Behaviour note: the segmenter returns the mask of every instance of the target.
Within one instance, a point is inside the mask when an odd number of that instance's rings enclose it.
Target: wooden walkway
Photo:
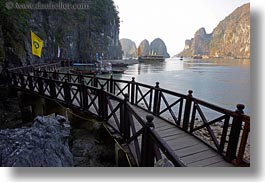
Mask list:
[[[224,158],[211,148],[202,142],[198,139],[184,131],[178,128],[174,125],[170,123],[166,122],[160,118],[154,116],[154,121],[155,129],[165,142],[172,148],[175,153],[180,159],[187,167],[233,167],[234,165],[225,161]],[[138,114],[142,116],[142,119],[146,119],[143,117],[149,114],[149,113],[140,108],[136,106],[132,106]],[[139,143],[141,144],[141,139],[139,139]]]
[[[231,167],[236,166],[249,165],[249,162],[245,160],[244,155],[247,142],[250,130],[250,117],[245,115],[243,111],[244,106],[239,104],[236,111],[231,111],[197,99],[192,96],[192,91],[187,95],[177,93],[160,88],[157,82],[155,87],[135,82],[134,78],[130,81],[117,80],[97,77],[93,76],[87,76],[55,72],[57,71],[48,72],[48,70],[56,70],[59,64],[55,64],[46,66],[42,65],[38,68],[45,71],[36,71],[33,66],[9,70],[8,78],[10,87],[29,92],[60,102],[70,108],[79,109],[93,115],[98,119],[104,121],[112,134],[121,138],[120,143],[129,147],[128,153],[132,155],[135,161],[136,166],[152,166],[162,158],[166,158],[172,162],[174,166],[203,167]],[[211,139],[211,144],[196,136],[196,132],[204,130],[208,133],[208,138]],[[217,122],[220,127],[221,136],[218,136],[212,128]],[[216,114],[215,118],[209,118],[207,115],[208,111]],[[195,125],[197,118],[201,118],[200,125]]]

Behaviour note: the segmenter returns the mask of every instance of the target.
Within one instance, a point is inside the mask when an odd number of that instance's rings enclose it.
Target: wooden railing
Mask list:
[[[53,71],[57,70],[61,67],[61,63],[59,62],[55,63],[47,63],[31,65],[18,67],[13,68],[9,68],[8,70],[9,72],[24,73],[28,73],[33,72],[38,70],[39,71]]]
[[[157,133],[152,124],[152,120],[149,115],[144,121],[139,114],[135,112],[132,106],[137,106],[154,115],[172,124],[193,135],[212,148],[221,155],[228,161],[238,165],[244,164],[249,165],[249,163],[244,156],[250,130],[250,117],[244,114],[244,105],[238,105],[236,111],[231,111],[198,99],[193,97],[193,92],[189,91],[188,95],[184,95],[160,88],[158,83],[154,86],[144,84],[136,82],[134,78],[130,81],[118,80],[112,78],[102,78],[94,76],[88,76],[57,72],[35,71],[25,74],[21,72],[10,70],[9,75],[9,80],[10,86],[20,89],[40,94],[43,96],[62,102],[69,107],[75,107],[83,110],[106,122],[113,131],[121,136],[130,148],[134,156],[137,166],[152,166],[155,158],[157,160],[161,159],[161,151],[176,166],[183,166],[180,160]]]

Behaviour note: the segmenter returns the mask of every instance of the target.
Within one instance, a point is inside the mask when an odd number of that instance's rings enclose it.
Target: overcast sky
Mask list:
[[[250,1],[248,0],[114,0],[120,14],[121,22],[120,38],[128,38],[134,41],[138,47],[142,40],[146,39],[150,42],[159,37],[164,40],[170,54],[172,56],[183,50],[186,39],[190,39],[193,38],[195,32],[201,27],[205,27],[207,33],[211,33],[218,23],[231,13],[238,7]]]

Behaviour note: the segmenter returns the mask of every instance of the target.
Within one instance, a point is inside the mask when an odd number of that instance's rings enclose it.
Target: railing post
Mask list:
[[[243,115],[244,113],[243,109],[244,111],[245,106],[241,104],[238,104],[237,106],[237,110],[234,112],[240,116],[238,117],[234,117],[232,123],[229,139],[228,144],[226,156],[226,160],[229,161],[231,161],[235,159],[236,158],[236,154],[239,140],[240,134],[242,127],[242,118],[241,120],[240,115]]]
[[[56,98],[56,94],[55,81],[51,79],[53,78],[51,76],[49,80],[50,94],[51,98],[54,98],[52,99]]]
[[[97,88],[98,86],[98,80],[96,76],[94,74],[93,81],[93,85],[92,83],[93,87]]]
[[[44,94],[44,92],[43,81],[41,77],[38,77],[37,80],[39,90],[38,90],[40,94]]]
[[[36,71],[33,67],[33,76],[36,76]]]
[[[109,88],[110,90],[109,89],[110,93],[114,94],[114,86],[113,75],[111,75],[110,80],[110,86]]]
[[[188,95],[186,101],[184,113],[183,125],[182,128],[187,131],[189,126],[191,109],[192,103],[192,97],[193,91],[191,90],[189,90]]]
[[[81,106],[84,111],[86,111],[88,108],[88,94],[87,89],[84,82],[84,78],[82,76],[81,83]]]
[[[144,129],[142,138],[141,157],[140,166],[143,167],[154,167],[154,160],[155,156],[154,145],[152,140],[150,137],[150,133],[149,133],[152,128],[154,128],[154,124],[153,122],[154,118],[152,115],[148,115],[146,116],[147,122],[143,129]]]
[[[159,85],[159,82],[156,82],[154,97],[153,113],[155,116],[158,116],[160,111],[161,97],[161,93]]]
[[[120,126],[121,132],[126,142],[130,137],[130,122],[129,113],[127,107],[127,105],[129,101],[129,96],[126,92],[126,94],[124,94],[124,101],[121,107],[120,114],[120,118],[121,118],[120,122]]]
[[[24,89],[26,88],[24,76],[25,75],[21,74],[20,73],[19,78],[21,82],[21,88]]]
[[[84,79],[83,75],[79,74],[78,77],[78,83],[82,84],[81,83],[83,82],[84,84]]]
[[[71,83],[71,76],[69,72],[67,72],[66,77],[68,82]]]
[[[43,73],[43,77],[46,78],[48,78],[48,75],[45,69],[44,69]]]
[[[34,91],[33,82],[32,75],[31,77],[30,73],[28,73],[28,82],[30,91]]]
[[[12,85],[12,78],[11,73],[8,69],[7,72],[7,84],[9,89]]]
[[[103,86],[101,86],[101,87],[98,99],[99,103],[99,115],[100,119],[103,119],[101,120],[106,121],[108,116],[108,107],[107,98],[106,98],[107,96]]]
[[[71,96],[70,87],[68,81],[68,79],[65,79],[63,86],[64,88],[64,98],[67,105],[68,107],[70,105],[71,101]]]
[[[57,74],[56,70],[54,70],[52,76],[52,77],[54,80],[58,80],[58,72]]]
[[[18,86],[17,75],[17,74],[12,72],[12,78],[14,82],[14,86],[17,87]]]
[[[131,83],[131,104],[135,104],[135,79],[133,76]]]

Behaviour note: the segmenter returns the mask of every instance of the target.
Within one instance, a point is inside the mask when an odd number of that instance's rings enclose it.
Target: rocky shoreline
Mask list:
[[[20,110],[18,98],[17,97],[9,98],[8,88],[0,84],[0,157],[0,166],[10,166],[37,167],[43,166],[50,167],[115,167],[115,150],[111,147],[115,146],[110,141],[106,141],[107,138],[105,129],[102,129],[102,125],[93,119],[89,119],[90,121],[71,122],[71,129],[70,127],[70,123],[61,122],[63,117],[52,115],[49,117],[37,117],[34,122],[30,121],[26,123],[23,123]],[[70,118],[74,120],[77,118]],[[67,127],[64,127],[66,123]]]
[[[26,127],[11,129],[0,130],[0,166],[3,167],[73,167],[73,156],[71,152],[68,144],[70,135],[70,131],[71,127],[65,118],[61,116],[54,116],[56,115],[48,117],[36,117],[31,127]]]

